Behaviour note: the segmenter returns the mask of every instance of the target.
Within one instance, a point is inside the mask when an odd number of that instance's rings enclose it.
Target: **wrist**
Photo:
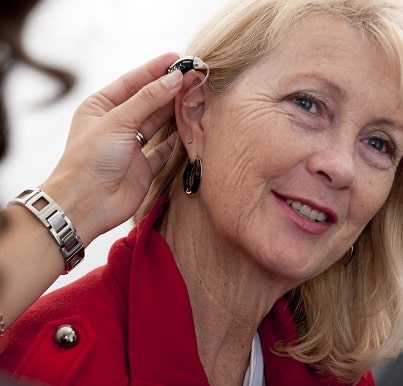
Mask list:
[[[79,234],[83,244],[86,248],[99,234],[97,227],[100,222],[96,217],[98,211],[92,207],[98,207],[94,201],[94,195],[86,191],[82,191],[81,186],[77,181],[68,182],[66,178],[62,179],[47,181],[40,185],[39,188],[45,192],[56,201],[74,225],[77,232]]]
[[[14,199],[9,202],[8,206],[15,205],[19,205],[24,207],[34,215],[50,233],[52,237],[58,246],[61,254],[64,260],[65,268],[64,272],[67,273],[77,265],[84,257],[84,247],[80,237],[76,229],[70,219],[65,214],[59,205],[47,194],[38,188],[25,190]]]

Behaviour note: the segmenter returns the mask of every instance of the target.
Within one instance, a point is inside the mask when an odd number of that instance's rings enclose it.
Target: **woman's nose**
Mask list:
[[[348,140],[341,138],[335,138],[333,137],[323,144],[319,146],[316,146],[308,161],[308,169],[310,173],[314,173],[320,176],[328,186],[337,189],[347,189],[351,187],[356,177],[355,150],[355,140]]]

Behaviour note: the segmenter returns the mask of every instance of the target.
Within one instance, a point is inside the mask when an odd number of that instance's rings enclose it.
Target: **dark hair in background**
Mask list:
[[[8,129],[7,114],[4,101],[5,96],[3,90],[4,82],[8,72],[16,64],[21,63],[37,70],[55,79],[60,85],[60,91],[52,98],[50,102],[54,101],[67,93],[72,87],[74,83],[74,77],[68,72],[61,69],[50,66],[33,59],[25,50],[22,44],[22,36],[24,23],[31,10],[41,1],[39,0],[1,0],[0,3],[0,158],[4,156],[7,148],[7,133]]]

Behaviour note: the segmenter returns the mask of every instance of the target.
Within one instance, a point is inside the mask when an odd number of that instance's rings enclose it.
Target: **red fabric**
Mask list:
[[[168,246],[159,234],[151,228],[161,212],[161,202],[127,237],[115,243],[110,252],[108,264],[96,270],[74,283],[42,298],[34,305],[11,327],[0,341],[0,368],[13,380],[34,379],[49,385],[78,385],[117,386],[121,385],[150,386],[164,385],[179,386],[207,386],[208,382],[199,358],[190,303],[185,285],[172,256]],[[289,341],[296,339],[296,332],[286,300],[282,298],[275,306],[273,310],[263,321],[259,331],[261,338],[268,386],[303,386],[326,385],[339,386],[336,380],[329,377],[325,380],[297,361],[274,355],[270,349],[278,339]],[[59,325],[71,324],[79,336],[78,344],[71,348],[60,348],[52,338]],[[360,386],[375,384],[369,372],[360,382]]]

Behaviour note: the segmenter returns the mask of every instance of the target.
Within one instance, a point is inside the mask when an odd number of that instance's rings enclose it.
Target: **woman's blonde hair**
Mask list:
[[[346,267],[334,266],[294,290],[292,296],[296,320],[300,333],[300,342],[291,346],[278,346],[278,351],[290,355],[320,371],[333,373],[343,381],[356,382],[362,372],[384,359],[398,354],[403,330],[402,286],[401,282],[403,243],[403,212],[401,204],[403,195],[403,168],[400,162],[390,194],[382,208],[365,228],[355,245],[356,254],[352,262]],[[200,31],[188,49],[187,54],[199,56],[209,65],[210,75],[205,87],[218,95],[225,93],[234,84],[241,73],[264,57],[274,53],[291,32],[296,30],[306,18],[330,16],[338,18],[359,31],[364,39],[369,39],[379,46],[394,65],[402,72],[403,56],[403,10],[401,2],[381,0],[239,0],[231,3],[224,9]],[[146,213],[160,196],[169,197],[174,187],[178,182],[188,158],[183,146],[178,140],[165,166],[155,180],[143,205],[135,216],[140,217]],[[149,145],[154,146],[167,138],[177,128],[173,119],[158,134]]]

